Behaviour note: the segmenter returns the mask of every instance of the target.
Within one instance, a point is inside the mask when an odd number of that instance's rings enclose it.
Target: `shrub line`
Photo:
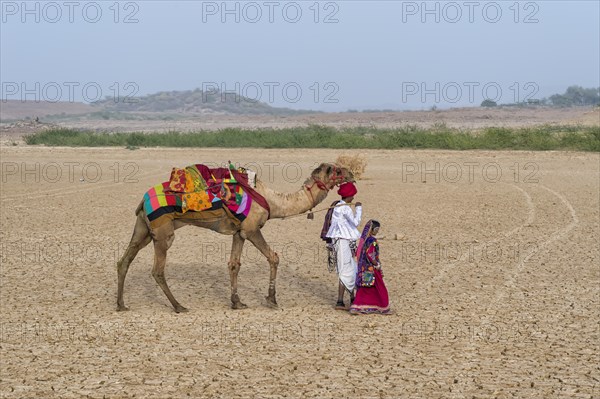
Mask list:
[[[518,128],[490,127],[475,131],[462,130],[439,125],[429,128],[421,128],[413,126],[391,129],[357,127],[337,129],[328,126],[313,125],[305,127],[297,127],[278,129],[257,129],[247,130],[236,128],[228,128],[216,131],[149,133],[134,132],[130,133],[100,133],[89,131],[61,128],[36,133],[25,137],[25,142],[30,145],[89,147],[122,146],[127,148],[146,147],[218,147],[241,148],[320,148],[343,149],[391,149],[410,148],[464,150],[476,149],[497,150],[505,149],[520,150],[561,150],[600,151],[600,126],[561,126],[549,125]]]

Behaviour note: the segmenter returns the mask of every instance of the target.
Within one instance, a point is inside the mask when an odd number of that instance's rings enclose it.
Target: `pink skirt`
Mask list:
[[[390,312],[388,292],[383,280],[381,273],[381,271],[376,269],[374,272],[375,276],[374,286],[370,287],[358,287],[355,299],[349,310],[350,313],[357,314],[363,313],[364,314],[375,313],[386,314]]]

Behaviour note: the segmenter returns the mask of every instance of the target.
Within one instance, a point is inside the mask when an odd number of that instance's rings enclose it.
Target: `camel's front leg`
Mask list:
[[[248,238],[253,244],[267,259],[270,265],[270,280],[269,284],[268,295],[266,298],[268,304],[273,307],[277,306],[276,297],[276,289],[275,287],[278,264],[279,264],[279,258],[277,254],[272,250],[266,242],[260,231],[258,231],[253,234],[248,237]]]
[[[239,296],[237,290],[237,280],[239,271],[241,266],[241,262],[240,262],[242,250],[245,240],[238,231],[233,237],[232,249],[230,259],[228,264],[229,268],[230,277],[231,285],[231,300],[233,309],[242,309],[248,306],[240,301]]]

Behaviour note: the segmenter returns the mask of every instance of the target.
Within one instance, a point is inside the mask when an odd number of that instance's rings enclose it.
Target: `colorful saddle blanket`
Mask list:
[[[180,213],[195,212],[206,210],[214,210],[226,206],[241,223],[248,215],[253,201],[255,200],[269,212],[269,206],[265,199],[248,184],[247,174],[233,169],[220,168],[210,169],[204,165],[196,164],[183,169],[173,168],[170,180],[153,187],[144,194],[144,210],[150,222],[165,214],[176,212]]]
[[[213,198],[210,197],[207,191],[208,187],[207,183],[196,166],[196,164],[183,169],[177,168],[173,168],[169,182],[168,194],[174,193],[181,194],[182,198],[182,212],[184,213],[189,210],[196,211],[201,211],[211,208]]]

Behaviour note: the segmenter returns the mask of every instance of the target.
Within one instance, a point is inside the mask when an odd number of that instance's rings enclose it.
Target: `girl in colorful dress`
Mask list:
[[[383,280],[383,275],[379,258],[379,248],[376,237],[380,227],[380,223],[375,220],[369,220],[363,230],[357,249],[358,268],[356,280],[357,293],[354,301],[349,310],[351,314],[365,314],[372,313],[389,314],[390,310],[388,292]]]

